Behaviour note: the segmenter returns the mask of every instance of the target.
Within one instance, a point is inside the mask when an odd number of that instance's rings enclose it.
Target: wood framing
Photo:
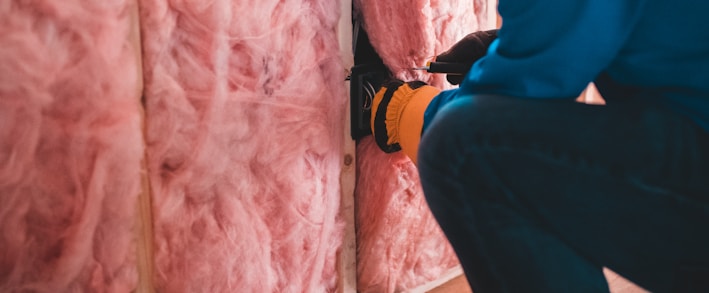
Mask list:
[[[153,233],[151,194],[147,165],[147,150],[144,150],[140,173],[141,179],[141,191],[138,197],[136,208],[137,209],[136,232],[136,259],[138,275],[138,285],[136,291],[138,293],[150,293],[155,292],[154,282]],[[144,86],[143,80],[142,51],[142,45],[140,31],[140,17],[138,0],[134,0],[132,4],[131,13],[131,42],[136,54],[138,86],[134,97],[140,101],[141,125],[143,136],[145,136],[145,106],[142,102]]]
[[[349,81],[343,81],[346,89],[346,108],[343,113],[344,126],[343,133],[343,167],[340,174],[341,194],[340,215],[345,222],[343,242],[339,252],[337,265],[338,275],[338,293],[353,293],[357,292],[356,244],[354,191],[356,182],[356,142],[351,138],[350,125],[351,121],[349,105]],[[354,64],[354,58],[352,50],[352,0],[340,0],[340,19],[337,30],[340,48],[341,65],[348,72]]]

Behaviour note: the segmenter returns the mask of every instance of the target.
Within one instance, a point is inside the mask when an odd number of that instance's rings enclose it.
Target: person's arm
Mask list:
[[[487,55],[477,61],[460,86],[458,95],[479,94],[494,94],[530,98],[576,98],[590,82],[594,80],[599,73],[611,63],[632,31],[645,5],[646,0],[576,0],[572,1],[558,0],[500,0],[498,8],[504,21],[496,39],[489,48]]]
[[[459,97],[477,94],[494,94],[528,98],[576,98],[583,90],[615,57],[628,37],[644,7],[645,0],[578,0],[572,1],[550,0],[500,0],[498,8],[504,22],[495,39],[489,47],[486,54],[475,63],[464,79],[459,89],[442,92],[433,98],[430,90],[425,96],[401,86],[401,82],[394,87],[390,86],[390,96],[385,88],[378,93],[379,99],[375,98],[375,110],[379,104],[379,113],[373,111],[372,126],[379,147],[388,153],[402,149],[415,162],[420,135],[426,124],[431,121],[439,109],[450,101]],[[419,106],[410,108],[418,110],[409,113],[412,119],[402,120],[407,112],[403,106],[411,101],[420,101]],[[404,101],[403,103],[393,103],[394,107],[388,107],[389,100]],[[401,146],[400,134],[413,139],[406,139]],[[392,98],[399,88],[403,89],[400,95]],[[479,58],[475,54],[471,53],[471,58]],[[419,110],[425,108],[424,113]]]

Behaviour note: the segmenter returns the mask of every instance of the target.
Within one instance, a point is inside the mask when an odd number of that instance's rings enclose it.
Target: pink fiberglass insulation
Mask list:
[[[445,85],[445,76],[440,74],[433,75],[420,71],[409,70],[411,68],[421,66],[448,48],[464,36],[477,30],[494,28],[496,19],[488,19],[488,0],[396,0],[388,1],[366,0],[354,0],[359,18],[362,19],[372,45],[388,67],[401,80],[421,80],[440,87]]]
[[[335,290],[337,280],[336,253],[341,245],[344,223],[339,219],[340,187],[339,181],[343,152],[342,128],[346,100],[345,69],[340,57],[336,28],[339,17],[339,1],[276,0],[192,1],[140,0],[147,118],[147,146],[152,195],[155,247],[156,284],[160,292],[326,292]]]
[[[407,157],[400,153],[394,154],[382,153],[372,139],[366,138],[359,143],[357,151],[360,174],[357,181],[357,203],[358,291],[363,292],[400,292],[420,286],[430,281],[438,279],[448,271],[458,265],[457,258],[430,212],[423,196],[416,168]]]
[[[140,191],[140,161],[144,155],[140,122],[138,53],[131,40],[131,12],[136,5],[127,1],[66,1],[37,0],[33,1],[0,1],[0,292],[130,292],[136,288],[138,277],[135,258],[136,199]]]
[[[358,289],[362,292],[400,292],[420,286],[439,278],[446,272],[458,265],[457,259],[451,248],[427,207],[420,185],[416,168],[403,154],[386,155],[378,149],[372,139],[368,137],[360,141],[357,148],[358,176],[356,189],[358,242]],[[457,41],[469,33],[494,27],[495,19],[487,19],[487,1],[398,0],[394,1],[356,0],[356,7],[373,46],[390,70],[399,78],[405,80],[422,80],[439,87],[446,87],[445,75],[433,75],[407,70],[413,67],[422,65],[437,54],[446,50]]]

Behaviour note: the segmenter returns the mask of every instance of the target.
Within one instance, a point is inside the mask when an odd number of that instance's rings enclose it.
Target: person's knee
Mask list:
[[[487,122],[481,120],[486,119],[485,115],[480,115],[486,107],[487,101],[490,97],[486,96],[471,96],[467,97],[460,97],[443,106],[434,117],[424,134],[419,145],[418,160],[420,167],[428,168],[430,164],[439,162],[449,166],[453,161],[462,157],[464,152],[468,150],[472,145],[470,134],[474,134],[474,129],[478,129],[480,124],[484,124]]]

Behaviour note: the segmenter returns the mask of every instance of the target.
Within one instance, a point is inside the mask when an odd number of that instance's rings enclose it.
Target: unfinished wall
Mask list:
[[[65,1],[35,0],[31,1],[1,1],[0,9],[0,292],[129,292],[136,288],[138,277],[135,260],[135,206],[140,187],[140,161],[143,155],[139,105],[140,65],[131,28],[131,15],[135,3],[120,0],[88,1],[69,0]]]
[[[153,291],[152,282],[139,283],[138,271],[150,274],[159,292],[332,292],[337,283],[336,254],[342,243],[343,219],[338,218],[346,89],[344,81],[348,66],[338,42],[339,1],[275,0],[219,0],[206,3],[195,1],[140,0],[140,18],[135,1],[109,0],[95,2],[34,0],[0,2],[0,269],[0,292],[110,292]],[[454,256],[425,205],[413,165],[401,155],[384,155],[368,138],[359,144],[359,210],[360,288],[362,292],[400,292],[437,278],[457,264]],[[424,62],[467,33],[489,23],[481,14],[483,4],[472,1],[359,1],[368,8],[361,10],[375,45],[401,79],[421,79],[443,88],[443,77],[404,70]],[[151,212],[138,219],[136,198],[142,193]],[[149,184],[141,191],[141,160],[147,160]],[[147,109],[147,127],[140,126],[142,93]],[[611,274],[611,283],[629,291],[627,283]],[[137,241],[141,226],[155,231]],[[142,44],[137,35],[138,17],[142,28]],[[403,38],[392,38],[391,32],[398,30]],[[148,87],[142,92],[143,73]],[[146,158],[143,135],[148,139]],[[145,62],[141,68],[140,45]],[[153,250],[153,256],[138,253]],[[136,262],[136,256],[151,257]]]
[[[334,292],[337,280],[336,255],[341,245],[343,221],[339,219],[344,119],[346,100],[345,75],[336,29],[341,9],[337,1],[213,1],[208,3],[177,1],[140,1],[140,18],[135,1],[6,1],[0,4],[0,236],[0,292],[130,292],[138,288],[139,271],[149,274],[153,264],[156,289],[161,292]],[[145,190],[152,213],[137,220],[137,199],[141,191],[141,160],[146,158],[150,190]],[[145,73],[146,128],[141,127],[141,73]],[[138,252],[152,250],[138,245],[154,247],[154,258],[136,263]],[[140,227],[154,228],[153,233],[138,241]],[[142,45],[137,34],[138,17],[142,26]],[[143,135],[147,136],[147,158],[144,149]],[[152,290],[150,285],[140,285],[141,290]],[[140,45],[145,62],[141,69]]]
[[[341,64],[336,29],[340,8],[337,1],[276,0],[190,1],[140,0],[141,6],[147,118],[147,146],[152,196],[155,242],[156,285],[161,292],[333,292],[337,282],[336,253],[341,244],[343,224],[338,217],[340,197],[339,173],[342,167],[342,134],[346,95],[346,68]]]

